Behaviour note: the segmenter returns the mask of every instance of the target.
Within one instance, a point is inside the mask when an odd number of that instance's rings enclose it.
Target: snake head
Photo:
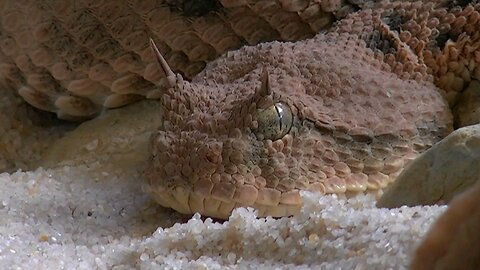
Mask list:
[[[146,188],[160,204],[184,213],[199,212],[206,215],[223,218],[227,217],[234,207],[243,206],[251,206],[260,203],[277,207],[280,201],[281,192],[271,187],[278,186],[278,178],[272,175],[274,162],[271,157],[279,150],[291,148],[292,138],[291,134],[294,118],[292,110],[293,103],[272,90],[268,68],[258,68],[249,74],[250,78],[239,84],[219,84],[212,80],[201,82],[192,82],[184,81],[181,76],[174,74],[152,41],[152,47],[163,75],[167,78],[169,88],[163,94],[164,119],[162,125],[152,138],[152,155],[151,162],[146,172]],[[298,210],[300,198],[297,193],[284,195],[284,201],[294,201],[293,206],[284,207],[279,215],[289,214]],[[287,187],[279,188],[286,191],[292,190],[293,185],[290,180]],[[285,176],[286,171],[276,173]],[[274,182],[270,183],[266,177]]]
[[[445,113],[446,104],[433,85],[425,82],[405,81],[389,71],[388,67],[372,57],[371,51],[359,45],[350,50],[346,46],[332,45],[333,36],[321,36],[304,43],[272,43],[244,48],[227,54],[208,64],[206,69],[189,82],[174,74],[158,52],[157,59],[170,85],[162,97],[165,114],[163,124],[152,138],[151,161],[145,173],[147,191],[163,206],[173,208],[182,213],[194,213],[226,219],[235,207],[252,206],[259,210],[259,215],[285,216],[298,212],[301,205],[300,190],[342,194],[383,188],[395,178],[407,160],[442,136],[449,125],[450,116]],[[428,133],[423,131],[427,128],[434,131]]]

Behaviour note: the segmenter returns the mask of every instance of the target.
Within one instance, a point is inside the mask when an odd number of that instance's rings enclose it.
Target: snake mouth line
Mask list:
[[[268,216],[275,217],[284,217],[299,214],[303,205],[303,201],[300,194],[300,189],[282,193],[269,188],[262,188],[258,189],[250,187],[237,188],[232,199],[226,199],[219,196],[215,196],[215,190],[212,194],[205,196],[196,190],[191,191],[181,187],[175,187],[170,190],[151,192],[152,198],[158,203],[164,207],[171,208],[180,213],[185,214],[190,214],[199,213],[204,216],[227,220],[234,209],[244,207],[250,207],[256,209],[258,217],[264,217]],[[344,199],[352,197],[360,192],[345,192],[337,195],[339,199],[344,198]],[[382,194],[382,190],[369,190],[368,193],[378,196]],[[311,189],[310,192],[318,192],[317,190]],[[272,200],[274,196],[278,199]]]
[[[201,213],[202,215],[227,220],[234,208],[245,207],[252,207],[256,209],[259,217],[271,216],[274,217],[291,216],[299,213],[302,205],[302,201],[298,192],[293,196],[298,197],[299,201],[289,200],[289,194],[283,195],[282,200],[275,205],[270,205],[262,204],[260,196],[268,196],[269,191],[261,190],[257,191],[258,197],[256,202],[252,204],[246,204],[234,199],[232,200],[228,200],[217,198],[213,195],[205,197],[193,191],[189,191],[181,187],[177,187],[169,191],[152,193],[153,199],[155,200],[164,207],[171,208],[183,214]],[[253,190],[250,190],[248,195],[251,196]],[[239,197],[243,195],[245,197],[246,194],[240,194]]]

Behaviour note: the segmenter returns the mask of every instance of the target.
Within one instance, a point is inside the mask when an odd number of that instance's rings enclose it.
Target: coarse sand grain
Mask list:
[[[299,215],[287,218],[257,218],[254,210],[241,208],[235,211],[228,221],[221,222],[201,217],[197,214],[190,218],[155,205],[141,190],[138,175],[117,176],[106,173],[100,178],[91,176],[87,167],[64,167],[54,169],[0,174],[0,269],[157,269],[165,267],[172,269],[271,269],[275,268],[306,269],[313,267],[320,269],[406,269],[412,253],[436,217],[446,209],[442,206],[406,207],[391,210],[375,208],[373,195],[362,195],[346,200],[331,196],[321,196],[306,192],[301,194],[305,203]]]

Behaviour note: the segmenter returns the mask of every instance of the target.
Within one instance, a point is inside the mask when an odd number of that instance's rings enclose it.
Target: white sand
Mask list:
[[[184,216],[156,206],[142,193],[136,177],[123,177],[107,176],[103,179],[92,179],[87,172],[87,168],[66,168],[52,170],[39,169],[33,172],[0,173],[0,269],[156,269],[160,266],[181,269],[220,269],[229,268],[252,269],[284,267],[290,268],[351,269],[403,269],[407,267],[412,252],[434,219],[444,211],[445,207],[417,207],[392,210],[375,209],[372,196],[361,196],[346,202],[331,196],[320,196],[304,193],[305,206],[300,215],[291,218],[273,219],[257,219],[253,210],[238,209],[226,223],[217,223],[209,219],[202,220],[197,214],[187,222]]]

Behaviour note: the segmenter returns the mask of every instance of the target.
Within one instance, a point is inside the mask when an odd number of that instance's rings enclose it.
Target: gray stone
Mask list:
[[[475,125],[462,128],[455,131],[411,162],[398,177],[394,183],[387,189],[377,203],[378,207],[394,208],[404,205],[410,206],[421,205],[429,205],[439,203],[447,203],[456,195],[467,189],[477,181],[480,177],[480,125]]]
[[[149,147],[151,134],[161,125],[163,111],[159,101],[145,100],[120,108],[106,111],[98,117],[89,121],[85,122],[56,142],[45,154],[39,165],[48,168],[63,166],[84,165],[101,173],[110,173],[140,172],[144,169],[150,155]]]

